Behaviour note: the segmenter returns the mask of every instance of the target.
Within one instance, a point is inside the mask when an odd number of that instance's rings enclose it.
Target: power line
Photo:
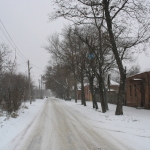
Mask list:
[[[14,42],[10,35],[8,32],[2,21],[0,20],[0,22],[2,25],[3,28],[4,28],[5,32],[2,30],[2,28],[0,28],[1,31],[1,30],[7,40],[13,48],[15,50],[15,52],[17,52],[18,55],[19,55],[20,58],[23,59],[26,62],[27,62],[28,58],[25,57],[18,48]],[[43,71],[45,70],[40,68],[41,68],[35,65],[33,63],[29,63],[31,64],[37,68]],[[5,34],[6,31],[7,35]],[[8,39],[8,37],[10,38]],[[7,37],[8,34],[8,37]],[[9,39],[10,39],[10,40]],[[13,44],[12,43],[13,43]]]
[[[9,43],[13,48],[21,58],[25,61],[28,61],[22,57],[18,52],[19,51],[16,51],[16,49],[12,43],[10,41],[2,29],[0,27],[0,29]]]
[[[31,73],[40,74],[41,76],[41,73],[31,71]]]
[[[41,70],[44,71],[44,69],[42,69],[32,63],[31,62],[32,65]]]
[[[17,47],[13,40],[12,39],[10,35],[4,25],[2,21],[0,20],[1,23],[7,34],[11,40],[12,42],[15,46],[22,56],[23,57],[27,60],[28,60],[21,52]]]
[[[0,37],[4,43],[5,43],[4,39],[0,36]]]
[[[25,62],[24,62],[20,64],[16,64],[20,66],[21,65],[25,65],[27,63]]]

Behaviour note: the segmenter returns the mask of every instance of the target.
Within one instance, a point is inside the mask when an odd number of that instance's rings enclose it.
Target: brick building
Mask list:
[[[119,84],[116,82],[112,80],[110,80],[110,89],[108,89],[107,95],[107,99],[108,103],[117,104],[117,100],[119,88]]]
[[[89,85],[88,83],[85,83],[84,86],[85,100],[88,101],[92,101],[92,98],[90,90]],[[77,97],[80,101],[81,99],[81,88],[79,84],[78,86]]]
[[[110,89],[108,89],[108,94],[112,95],[118,93],[119,89],[119,84],[116,82],[112,80],[110,80]]]
[[[88,83],[84,85],[85,99],[87,101],[92,101],[92,98],[89,85]]]
[[[127,78],[126,81],[126,99],[125,103],[127,106],[138,107],[143,107],[147,109],[149,109],[150,107],[150,71],[146,72],[144,72]]]

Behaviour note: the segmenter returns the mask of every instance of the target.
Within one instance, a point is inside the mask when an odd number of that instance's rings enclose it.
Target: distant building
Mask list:
[[[125,103],[127,106],[138,107],[143,107],[147,109],[149,109],[150,107],[150,71],[141,73],[131,76],[126,79],[126,98]]]
[[[91,92],[90,91],[89,84],[87,83],[85,83],[84,86],[85,100],[88,101],[92,101]],[[78,87],[77,96],[78,99],[81,100],[81,84],[78,84],[77,87]]]
[[[108,89],[107,94],[108,103],[117,104],[117,100],[119,88],[119,83],[116,82],[112,80],[110,80],[110,89]]]
[[[110,80],[110,89],[108,89],[109,94],[112,95],[118,93],[119,87],[119,83],[116,82],[112,80]]]
[[[107,89],[107,92],[108,102],[115,104],[117,103],[117,97],[118,93],[119,85],[117,82],[110,80],[110,89]],[[90,90],[89,83],[85,83],[84,86],[85,100],[88,101],[92,101],[92,96]],[[101,101],[100,99],[100,95],[99,88],[96,88],[95,86],[96,100],[100,102]],[[76,86],[78,87],[77,96],[78,99],[81,100],[81,85],[79,84]]]
[[[92,101],[92,96],[90,90],[89,84],[88,83],[84,84],[85,100],[87,101]]]

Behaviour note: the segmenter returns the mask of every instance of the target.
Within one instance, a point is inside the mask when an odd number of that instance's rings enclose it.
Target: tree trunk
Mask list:
[[[90,77],[89,81],[90,85],[90,89],[92,97],[93,104],[93,108],[99,109],[98,108],[98,106],[95,95],[93,81],[94,81],[94,77],[92,77],[94,76]]]
[[[77,85],[76,80],[75,78],[74,87],[74,91],[75,97],[75,101],[77,104]]]
[[[119,91],[118,95],[117,104],[115,115],[123,115],[123,103],[125,99],[125,86],[126,74],[123,79],[120,80],[120,84]]]
[[[108,30],[110,39],[110,42],[112,46],[112,50],[114,54],[119,70],[120,74],[120,84],[118,96],[117,103],[116,113],[114,114],[119,115],[123,115],[123,111],[122,104],[124,97],[124,93],[126,76],[122,63],[121,59],[120,59],[116,44],[114,36],[112,29],[112,21],[110,16],[109,7],[109,1],[107,0],[103,0],[103,3],[104,7],[103,7],[105,12],[105,16]]]
[[[102,81],[103,83],[102,79],[103,81],[103,79],[101,75],[100,74],[98,79],[99,81],[99,88],[100,92],[101,104],[102,112],[105,113],[106,111],[105,102],[104,98],[103,85]]]
[[[11,107],[12,109],[11,102],[11,93],[9,89],[8,90],[8,95],[7,106],[7,110],[9,114],[12,112]]]
[[[70,98],[70,88],[68,84],[67,91],[67,100],[71,99]]]
[[[105,86],[104,80],[102,80],[103,84],[104,95],[104,99],[105,105],[106,110],[109,110],[108,105],[108,101],[107,90]]]
[[[83,80],[84,80],[82,76],[81,78],[81,97],[82,105],[86,106],[85,96],[84,89],[84,84]]]

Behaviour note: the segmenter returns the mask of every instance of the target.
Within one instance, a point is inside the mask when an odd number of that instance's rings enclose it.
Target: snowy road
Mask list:
[[[97,129],[97,128],[93,126],[92,122],[84,116],[80,114],[71,108],[66,106],[64,102],[65,101],[55,99],[53,98],[49,98],[45,103],[44,110],[39,113],[34,122],[29,128],[33,128],[31,132],[27,134],[26,133],[22,133],[23,135],[18,139],[13,148],[15,150],[114,150],[124,149],[126,150],[131,148],[127,147],[121,143],[120,143],[114,139],[110,140],[111,139],[111,135],[110,135],[101,129]],[[109,137],[109,141],[105,140]],[[12,150],[12,146],[10,149]]]

